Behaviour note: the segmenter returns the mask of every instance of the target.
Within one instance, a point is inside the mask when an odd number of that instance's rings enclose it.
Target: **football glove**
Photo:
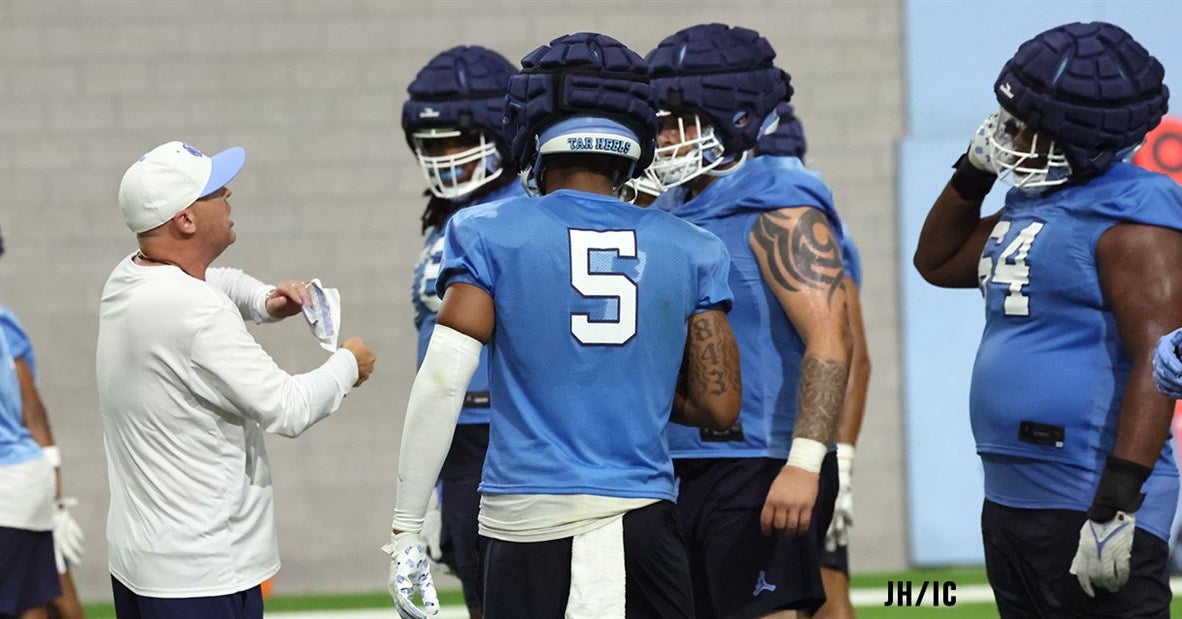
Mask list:
[[[997,171],[992,156],[992,140],[999,121],[999,113],[995,112],[984,120],[977,130],[973,137],[967,152],[967,159],[972,166],[981,171],[996,175]]]
[[[69,497],[58,498],[54,516],[54,527],[53,534],[56,566],[59,574],[66,574],[69,565],[80,565],[84,550],[84,535],[81,528],[69,512],[69,508],[77,505],[77,500]]]
[[[422,535],[427,545],[427,554],[432,561],[438,563],[442,558],[441,538],[442,534],[442,518],[440,504],[438,498],[438,492],[432,492],[424,518]]]
[[[1081,529],[1079,545],[1069,571],[1078,578],[1081,587],[1088,596],[1095,597],[1094,588],[1099,587],[1116,593],[1129,579],[1131,555],[1135,529],[1135,515],[1119,510],[1113,519],[1106,522],[1097,522],[1088,518]]]
[[[834,552],[840,547],[849,546],[849,532],[853,524],[852,470],[855,450],[853,446],[845,443],[838,443],[837,448],[838,478],[838,490],[833,517],[826,535],[825,546],[827,551]]]
[[[1182,362],[1179,358],[1178,344],[1182,344],[1182,329],[1178,329],[1160,338],[1157,344],[1153,358],[1154,377],[1158,390],[1162,393],[1175,399],[1182,399]]]
[[[388,581],[388,589],[395,603],[399,616],[403,619],[424,619],[438,615],[440,608],[438,598],[430,570],[431,563],[427,553],[427,544],[421,533],[403,532],[392,535],[390,542],[383,546],[382,550],[391,556]],[[417,592],[422,602],[422,608],[415,605],[412,599]]]

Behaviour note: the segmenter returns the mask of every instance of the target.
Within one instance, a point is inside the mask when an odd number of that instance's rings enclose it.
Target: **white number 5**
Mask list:
[[[571,286],[584,297],[614,299],[618,300],[618,313],[615,320],[592,320],[587,313],[572,313],[570,317],[570,329],[573,336],[581,343],[587,345],[621,345],[626,343],[637,333],[637,284],[623,274],[590,272],[590,255],[592,251],[614,251],[620,258],[636,258],[636,232],[632,230],[593,231],[570,229],[569,234],[571,266]]]
[[[1043,228],[1045,223],[1035,221],[1023,228],[999,256],[996,266],[986,254],[982,256],[979,263],[978,274],[983,294],[987,292],[987,284],[991,281],[1008,285],[1009,291],[1004,301],[1004,314],[1008,316],[1029,316],[1029,297],[1023,292],[1023,288],[1031,283],[1031,270],[1026,260],[1036,237]],[[1011,222],[1002,220],[997,223],[989,239],[999,244],[1006,238],[1011,226]]]

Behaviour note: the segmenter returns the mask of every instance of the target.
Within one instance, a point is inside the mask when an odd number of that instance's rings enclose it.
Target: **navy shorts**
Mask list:
[[[849,549],[847,544],[841,546],[837,546],[835,550],[831,551],[823,547],[821,558],[821,567],[840,572],[848,578],[850,573],[849,564]]]
[[[263,602],[260,585],[237,593],[218,596],[186,598],[161,598],[141,596],[133,592],[112,576],[112,585],[117,619],[261,619],[263,615]]]
[[[0,618],[15,617],[30,609],[42,607],[61,594],[60,580],[56,568],[52,532],[0,527]]]
[[[482,469],[489,442],[489,424],[466,424],[457,426],[450,449],[440,475],[443,561],[452,568],[461,581],[465,603],[469,608],[480,608],[482,603],[482,582],[478,544],[478,517],[480,497],[477,489],[481,480]]]
[[[761,530],[760,515],[771,484],[785,464],[784,460],[765,458],[719,459],[681,459],[674,462],[679,482],[678,512],[688,544],[698,619],[759,617],[777,611],[790,609],[816,611],[826,600],[820,570],[826,532],[833,515],[838,483],[835,453],[825,456],[820,474],[818,493],[808,533],[800,536],[777,535],[765,536]]]
[[[1080,619],[1101,618],[1169,618],[1172,597],[1168,577],[1168,547],[1166,542],[1139,528],[1134,533],[1129,582],[1115,593],[1096,588],[1096,598],[1087,596],[1069,570],[1079,543],[1079,533],[1086,518],[1085,512],[1069,510],[1011,508],[986,500],[982,512],[982,527],[987,573],[1001,617],[1005,619],[1046,618]]]
[[[575,538],[570,537],[546,542],[519,543],[483,538],[485,584],[484,619],[563,619],[578,577],[592,582],[592,588],[610,589],[611,575],[624,571],[622,581],[625,612],[627,619],[690,619],[693,615],[693,592],[690,587],[689,567],[673,504],[667,501],[660,502],[626,513],[622,519],[623,565],[589,574],[572,575],[572,567],[584,567],[574,555]],[[608,591],[613,599],[618,600],[621,595]]]

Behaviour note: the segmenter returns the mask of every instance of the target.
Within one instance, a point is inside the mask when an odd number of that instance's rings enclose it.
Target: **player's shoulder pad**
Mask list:
[[[764,156],[748,161],[740,172],[742,176],[741,183],[745,189],[738,205],[751,210],[775,210],[780,208],[798,206],[811,206],[828,213],[834,212],[834,201],[832,192],[817,172],[810,170],[796,157]]]
[[[1182,230],[1182,186],[1169,177],[1125,162],[1114,165],[1104,174],[1085,185],[1064,192],[1068,209],[1091,217],[1172,228]]]

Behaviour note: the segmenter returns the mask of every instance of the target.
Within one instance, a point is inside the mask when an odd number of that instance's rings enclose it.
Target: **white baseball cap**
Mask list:
[[[127,226],[136,234],[150,230],[164,223],[199,199],[213,193],[230,182],[241,170],[245,161],[245,150],[241,147],[233,147],[210,157],[185,142],[172,141],[152,149],[129,167],[121,181],[118,198],[122,216]]]

